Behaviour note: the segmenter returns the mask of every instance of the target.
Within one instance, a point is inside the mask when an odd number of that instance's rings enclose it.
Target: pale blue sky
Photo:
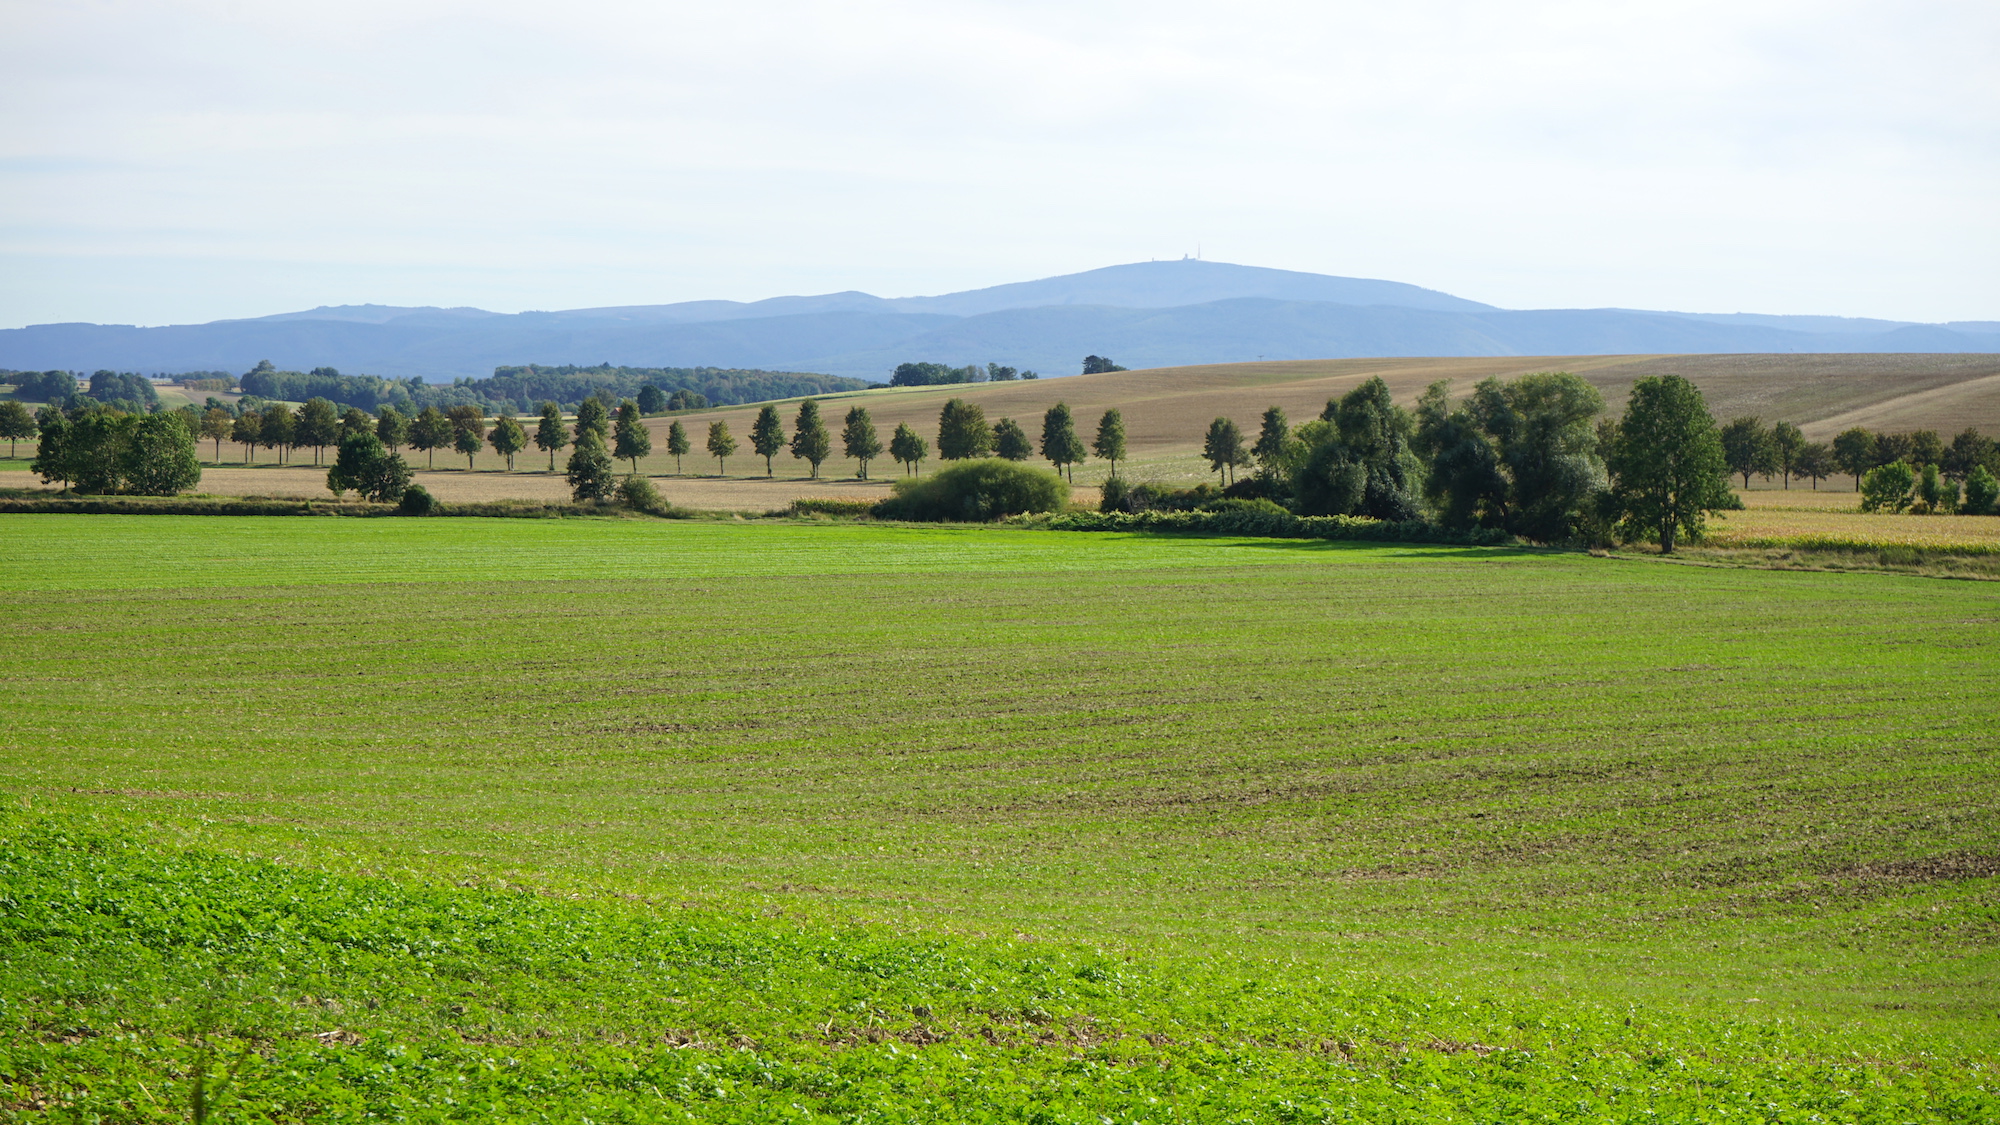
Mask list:
[[[2000,5],[1985,3],[1095,3],[553,3],[0,0],[0,328],[47,321],[189,322],[341,303],[474,305],[502,311],[863,289],[884,296],[938,293],[1183,253],[1255,265],[1405,281],[1508,307],[1604,306],[1857,315],[1923,320],[2000,319]]]

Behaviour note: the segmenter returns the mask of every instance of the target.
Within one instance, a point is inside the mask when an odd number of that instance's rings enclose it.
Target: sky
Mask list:
[[[1604,307],[1854,315],[1913,320],[2000,319],[2000,4],[1939,2],[1263,2],[679,2],[360,0],[314,5],[238,0],[0,0],[0,328],[47,322],[188,323],[337,304],[470,305],[505,312],[854,290],[892,296],[941,293],[1182,254],[1254,265],[1409,282],[1510,308]]]

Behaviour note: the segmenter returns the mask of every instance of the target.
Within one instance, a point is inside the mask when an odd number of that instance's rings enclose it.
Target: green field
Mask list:
[[[1524,551],[800,523],[0,517],[8,692],[0,703],[0,772],[8,797],[0,955],[16,1114],[91,1085],[141,1107],[133,1082],[186,1091],[195,993],[224,990],[222,1038],[260,1044],[247,1078],[282,1090],[285,1065],[324,1084],[323,1118],[398,1086],[370,1068],[393,1043],[415,1052],[409,1089],[476,1088],[500,1057],[553,1076],[658,1065],[659,1118],[882,1113],[881,1119],[1708,1120],[1981,1120],[2000,1112],[1988,1066],[1999,1043],[1999,587],[1879,575],[1786,573]],[[609,1093],[544,1097],[553,1119],[651,1120]],[[494,1086],[484,1120],[538,1104]]]

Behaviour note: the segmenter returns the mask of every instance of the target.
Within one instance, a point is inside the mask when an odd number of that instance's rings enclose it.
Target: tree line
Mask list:
[[[895,368],[888,385],[894,387],[944,385],[1040,379],[1037,372],[994,363],[969,365],[957,368],[930,362],[904,362]]]

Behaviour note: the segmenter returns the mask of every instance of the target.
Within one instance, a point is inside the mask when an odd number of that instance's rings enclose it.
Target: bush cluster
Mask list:
[[[928,477],[897,480],[892,497],[876,505],[873,513],[883,518],[919,521],[951,521],[984,522],[1025,513],[1059,511],[1068,503],[1068,486],[1061,478],[1046,470],[998,458],[981,458],[957,462]]]

